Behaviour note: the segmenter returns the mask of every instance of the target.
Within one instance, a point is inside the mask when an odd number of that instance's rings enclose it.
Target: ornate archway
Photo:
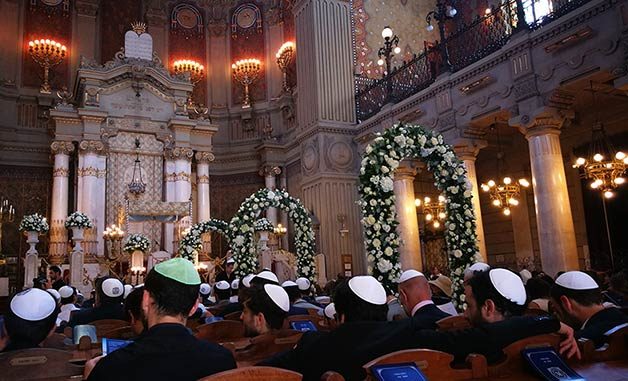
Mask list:
[[[231,240],[229,225],[227,222],[217,219],[212,219],[200,222],[192,226],[188,234],[180,240],[178,254],[182,257],[192,261],[198,257],[198,252],[202,249],[201,235],[208,232],[217,232],[225,236],[228,242]]]
[[[316,277],[314,238],[311,219],[307,210],[299,200],[292,197],[284,190],[272,190],[264,188],[258,191],[244,200],[237,212],[230,222],[231,238],[230,244],[236,264],[235,275],[241,278],[248,274],[256,272],[258,267],[256,251],[254,240],[254,224],[258,219],[261,212],[269,208],[277,208],[285,211],[293,222],[295,227],[295,240],[297,263],[297,275],[308,278],[314,284]]]
[[[447,215],[445,238],[448,246],[449,262],[453,285],[453,301],[458,309],[466,309],[462,279],[464,270],[479,259],[477,243],[475,217],[471,197],[471,186],[466,177],[466,170],[461,160],[457,158],[451,146],[444,143],[442,135],[425,129],[420,126],[398,124],[378,135],[367,147],[361,164],[359,193],[361,197],[360,203],[363,214],[362,222],[364,227],[366,252],[369,265],[369,272],[387,287],[392,287],[399,277],[401,272],[398,249],[399,243],[393,187],[394,172],[401,160],[408,158],[422,159],[435,177],[435,186],[445,195]]]

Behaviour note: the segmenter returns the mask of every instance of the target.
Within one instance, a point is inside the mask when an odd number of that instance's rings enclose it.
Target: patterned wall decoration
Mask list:
[[[100,20],[100,28],[101,50],[100,54],[101,62],[105,62],[113,59],[115,54],[124,46],[124,34],[131,29],[131,23],[142,19],[142,2],[135,0],[101,0],[99,12]]]
[[[231,63],[235,62],[240,59],[253,58],[259,59],[262,63],[262,73],[250,89],[251,102],[255,103],[266,99],[266,90],[265,65],[276,63],[272,62],[265,62],[265,43],[262,17],[261,12],[262,3],[253,1],[246,1],[234,8],[230,14],[231,48]],[[231,77],[232,85],[232,105],[242,104],[243,90],[241,85]]]
[[[141,143],[140,151],[140,158],[142,170],[142,179],[147,184],[146,192],[138,197],[150,200],[162,200],[163,170],[163,159],[164,145],[152,135],[123,132],[109,139],[109,153],[107,167],[106,226],[117,222],[117,211],[119,205],[124,205],[124,197],[128,195],[127,184],[131,181],[133,173],[133,164],[136,157],[135,152],[135,138],[139,138]],[[161,242],[162,232],[162,224],[157,222],[146,222],[134,226],[134,233],[143,233],[153,240]]]
[[[46,38],[53,39],[65,45],[68,49],[67,56],[74,54],[71,50],[72,20],[72,4],[67,0],[29,0],[25,12],[23,43],[22,72],[22,86],[39,88],[43,78],[43,69],[33,60],[28,52],[28,42],[35,39]],[[58,66],[50,70],[50,82],[53,90],[68,85],[68,56]]]
[[[169,70],[171,71],[175,60],[188,59],[193,60],[205,66],[205,73],[207,73],[206,48],[206,44],[203,13],[201,9],[196,7],[193,3],[184,2],[173,5],[170,15],[169,46]],[[194,86],[193,97],[194,101],[198,103],[207,104],[206,89],[206,76]]]
[[[222,176],[210,175],[210,195],[211,217],[228,221],[232,218],[245,198],[264,187],[264,179],[256,172],[233,175],[228,175]],[[224,255],[229,248],[223,238],[217,233],[212,236],[212,255]]]

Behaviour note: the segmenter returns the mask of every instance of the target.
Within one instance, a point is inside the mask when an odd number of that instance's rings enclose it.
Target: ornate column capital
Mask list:
[[[400,166],[395,170],[394,175],[394,181],[403,180],[410,180],[408,179],[414,180],[415,177],[417,173],[417,169],[410,166]]]
[[[166,157],[167,159],[176,160],[184,160],[191,161],[191,160],[194,155],[194,153],[192,149],[187,147],[175,147],[171,149],[166,151]]]
[[[53,141],[51,144],[51,151],[53,155],[60,154],[68,155],[73,152],[74,152],[75,148],[73,142],[69,141]]]
[[[195,158],[198,164],[199,163],[209,163],[215,160],[215,155],[211,152],[203,151],[199,151],[195,154]]]
[[[79,149],[81,153],[94,153],[98,155],[102,155],[106,154],[106,147],[104,143],[99,140],[84,140],[79,143]]]
[[[458,157],[463,161],[467,160],[471,161],[475,161],[478,154],[481,149],[485,148],[489,145],[486,140],[464,138],[460,138],[455,141],[452,145],[455,152]]]
[[[259,171],[259,175],[264,177],[271,176],[275,176],[281,174],[281,168],[277,166],[265,165]]]
[[[78,0],[75,2],[75,6],[78,15],[82,15],[86,16],[95,17],[98,11],[99,5],[99,0]]]

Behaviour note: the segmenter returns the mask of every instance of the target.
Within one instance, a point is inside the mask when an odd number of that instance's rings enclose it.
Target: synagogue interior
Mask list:
[[[628,0],[0,0],[0,373],[0,380],[54,379],[203,380],[622,380],[628,373],[628,79]]]

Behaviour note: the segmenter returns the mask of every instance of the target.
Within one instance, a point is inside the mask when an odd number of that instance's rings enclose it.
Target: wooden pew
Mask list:
[[[561,338],[558,334],[546,334],[526,338],[513,343],[503,349],[506,358],[501,362],[488,367],[488,374],[491,379],[498,379],[496,378],[509,379],[525,380],[529,379],[534,380],[538,379],[528,367],[528,365],[521,354],[521,351],[527,348],[544,347],[550,346],[558,351]]]
[[[133,332],[132,327],[127,325],[123,327],[113,329],[102,333],[102,337],[110,339],[118,339],[127,340],[135,338],[137,335]]]
[[[244,336],[244,326],[242,322],[230,320],[223,320],[201,325],[196,328],[195,338],[217,343],[243,338]]]
[[[241,317],[242,312],[240,311],[236,311],[225,315],[224,318],[224,320],[230,320],[241,321],[240,317]]]
[[[341,374],[334,371],[327,371],[321,376],[320,381],[345,381],[345,379]]]
[[[442,319],[436,322],[439,331],[443,331],[458,330],[465,329],[473,327],[471,323],[464,315],[456,315],[454,316],[450,316]]]
[[[439,351],[427,349],[412,349],[408,350],[403,350],[384,355],[369,362],[363,366],[367,374],[367,380],[376,380],[370,372],[370,368],[375,365],[392,364],[414,362],[428,380],[467,380],[484,378],[488,376],[487,365],[486,359],[483,355],[471,354],[466,358],[468,368],[452,368],[451,365],[454,359],[454,355]]]
[[[298,321],[311,321],[319,331],[328,331],[329,329],[326,325],[321,325],[321,321],[322,317],[318,316],[314,317],[310,315],[293,315],[287,317],[284,321],[283,329],[291,329],[290,323]]]
[[[38,348],[28,349],[0,353],[0,379],[5,380],[19,381],[24,380],[72,380],[80,379],[83,372],[83,366],[77,365],[72,363],[73,357],[71,352],[56,349]]]
[[[98,337],[106,337],[103,334],[119,328],[125,327],[129,327],[129,322],[124,320],[110,319],[105,319],[101,320],[97,320],[90,323],[89,324],[96,326],[96,332]]]
[[[614,328],[605,333],[606,339],[606,344],[600,348],[596,349],[593,341],[585,339],[580,339],[578,344],[580,348],[583,361],[590,362],[613,361],[617,360],[628,359],[628,323],[625,323]]]
[[[302,380],[302,375],[299,373],[283,369],[271,367],[262,367],[250,366],[222,372],[201,379],[198,381],[265,381],[269,380],[286,381],[298,381]]]
[[[233,349],[231,346],[236,346],[237,342],[233,342],[228,344],[224,343],[222,345],[231,350],[234,354],[235,359],[239,366],[248,366],[253,365],[276,354],[293,348],[302,336],[302,333],[292,330],[281,330],[273,334],[266,334],[249,339],[249,344],[243,347]]]

